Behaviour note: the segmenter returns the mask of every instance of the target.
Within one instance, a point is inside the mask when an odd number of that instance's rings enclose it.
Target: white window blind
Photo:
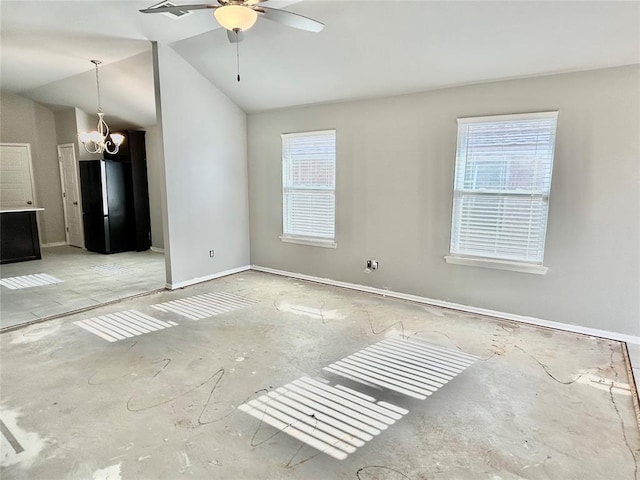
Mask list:
[[[283,178],[283,233],[285,237],[331,240],[335,239],[335,194],[336,130],[282,134]]]
[[[542,265],[543,260],[557,121],[557,112],[530,114],[458,119],[458,138],[455,171],[451,242],[451,255],[472,256]]]

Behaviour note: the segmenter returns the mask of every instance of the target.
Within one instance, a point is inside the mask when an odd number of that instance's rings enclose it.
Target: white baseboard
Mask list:
[[[152,246],[150,248],[151,251],[159,253],[164,253],[164,249],[162,248],[160,248]]]
[[[309,281],[339,287],[420,303],[464,312],[477,314],[495,318],[502,319],[574,333],[624,342],[632,344],[640,344],[640,336],[636,336],[575,325],[540,319],[532,317],[475,307],[398,292],[372,287],[344,282],[302,274],[253,265],[252,270]]]
[[[212,280],[218,278],[245,271],[250,270],[251,266],[248,265],[240,267],[220,272],[206,276],[192,279],[174,284],[166,283],[166,289],[173,290]]]
[[[63,246],[67,245],[67,242],[65,241],[60,241],[62,242],[57,242],[45,243],[41,244],[41,247],[44,248],[55,247],[59,246]]]

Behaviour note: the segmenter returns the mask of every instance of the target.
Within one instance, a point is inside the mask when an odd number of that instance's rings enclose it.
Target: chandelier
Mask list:
[[[104,118],[104,114],[101,107],[99,78],[98,67],[102,62],[98,60],[90,60],[95,66],[98,106],[97,112],[98,118],[97,130],[90,132],[81,132],[78,136],[86,151],[93,154],[98,154],[106,152],[110,154],[114,154],[118,152],[120,146],[124,140],[124,135],[117,133],[110,133],[109,128]]]

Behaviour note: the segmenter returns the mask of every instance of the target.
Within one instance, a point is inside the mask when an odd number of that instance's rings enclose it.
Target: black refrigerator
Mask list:
[[[125,140],[117,154],[107,155],[101,160],[80,161],[81,190],[85,241],[86,250],[102,253],[114,253],[133,250],[138,251],[148,250],[151,245],[150,212],[149,204],[144,131],[125,131]]]
[[[90,161],[80,161],[80,170],[85,246],[87,250],[106,254],[134,250],[134,243],[135,237],[131,234],[133,227],[131,219],[131,193],[127,187],[131,182],[131,175],[130,170],[124,162],[112,160],[92,160]]]

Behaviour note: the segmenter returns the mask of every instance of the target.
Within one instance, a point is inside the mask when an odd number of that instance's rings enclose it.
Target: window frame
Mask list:
[[[558,111],[546,111],[542,112],[457,118],[458,125],[453,185],[453,195],[449,249],[449,254],[444,257],[446,262],[452,264],[463,265],[545,275],[549,268],[543,265],[548,227],[549,203],[553,170],[555,162]],[[461,147],[461,126],[476,123],[487,123],[524,120],[534,120],[537,119],[554,119],[556,123],[553,131],[551,165],[549,173],[549,190],[545,193],[537,193],[532,191],[522,192],[506,192],[499,189],[475,189],[471,190],[458,188],[457,181],[459,175],[458,168],[467,160],[459,158]],[[457,199],[464,194],[476,196],[492,196],[506,198],[515,198],[523,196],[540,198],[544,203],[544,224],[540,230],[542,237],[542,248],[541,261],[530,261],[524,258],[516,260],[486,255],[468,254],[460,251],[454,252],[454,232],[456,228],[456,220],[461,223],[456,214]]]
[[[332,129],[314,130],[281,134],[281,153],[282,183],[282,235],[279,237],[282,242],[310,246],[329,248],[337,248],[336,237],[336,204],[337,200],[336,191],[337,163],[337,129]],[[304,137],[324,134],[333,134],[334,144],[333,183],[333,188],[323,187],[318,188],[312,187],[295,188],[287,185],[287,181],[288,167],[285,155],[284,143],[286,138]],[[287,192],[298,191],[325,193],[330,191],[333,196],[333,237],[316,236],[308,235],[298,235],[284,232],[287,224],[288,224],[286,200]]]

